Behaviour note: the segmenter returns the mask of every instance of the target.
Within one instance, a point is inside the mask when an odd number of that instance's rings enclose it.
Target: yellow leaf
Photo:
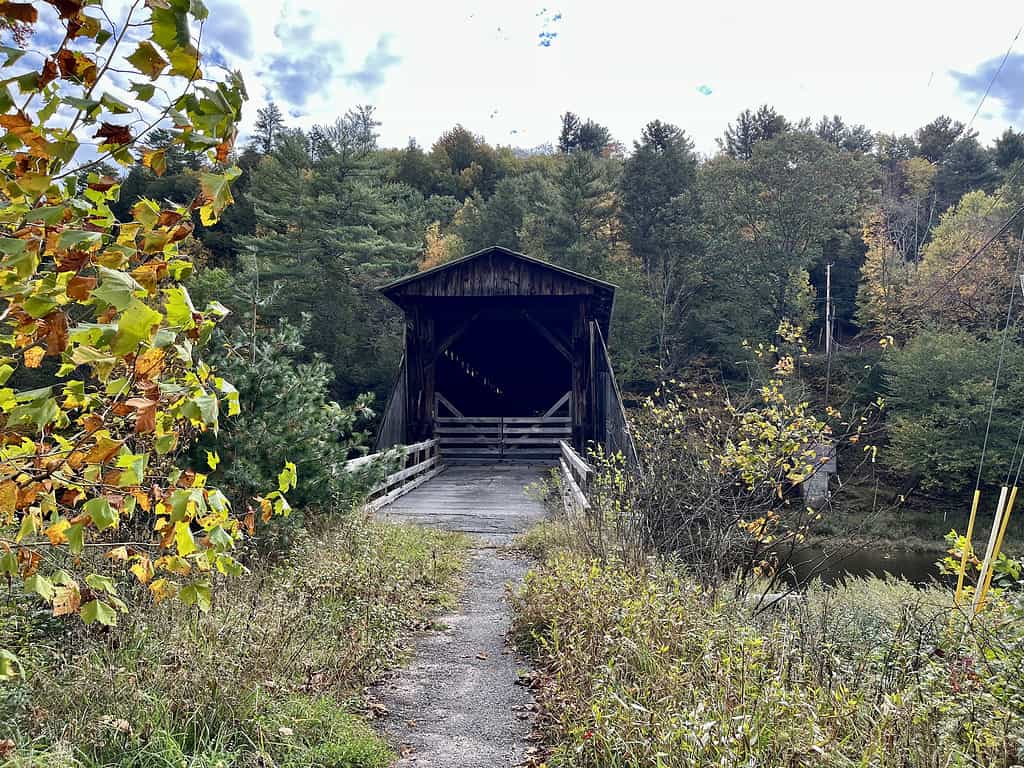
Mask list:
[[[176,587],[166,579],[161,578],[156,580],[149,584],[149,588],[154,597],[156,602],[159,603],[166,599],[174,596],[177,591]]]
[[[67,538],[65,534],[66,530],[71,527],[68,520],[61,518],[55,523],[48,527],[44,532],[52,545],[56,546],[67,542]]]
[[[140,583],[144,584],[148,584],[153,575],[153,567],[149,557],[146,555],[141,555],[138,561],[130,569],[131,573],[136,576]]]
[[[45,355],[45,350],[41,347],[36,346],[29,349],[24,352],[24,363],[27,368],[39,368]]]
[[[9,479],[0,484],[0,523],[5,525],[13,522],[17,501],[17,487],[15,483]]]
[[[120,546],[108,552],[105,556],[109,559],[120,562],[127,562],[130,556],[126,547],[124,546]]]

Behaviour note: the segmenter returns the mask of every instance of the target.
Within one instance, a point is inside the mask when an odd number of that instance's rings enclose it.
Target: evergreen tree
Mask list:
[[[267,105],[257,111],[257,117],[253,127],[252,146],[259,152],[264,155],[270,154],[275,149],[278,138],[285,126],[284,118],[280,110],[274,102],[270,101]]]
[[[282,134],[276,148],[253,172],[251,191],[259,235],[241,239],[258,271],[265,291],[273,291],[276,284],[287,287],[288,302],[275,305],[269,313],[297,320],[305,312],[311,315],[307,345],[333,365],[336,377],[332,392],[337,399],[346,400],[370,388],[383,398],[400,351],[401,338],[395,317],[376,292],[377,285],[413,269],[422,228],[412,241],[400,199],[403,189],[386,184],[380,156],[371,151],[367,121],[357,115],[322,128],[319,148],[314,156],[309,137],[297,129]]]
[[[918,147],[919,154],[935,164],[943,160],[947,151],[961,135],[965,128],[964,124],[947,116],[943,115],[918,130],[915,136]]]
[[[729,156],[737,159],[748,160],[752,157],[754,146],[759,142],[769,140],[791,128],[789,122],[770,105],[762,105],[755,113],[748,109],[739,114],[735,122],[728,125],[722,139],[718,140],[719,148]]]
[[[839,115],[834,115],[830,118],[824,115],[815,126],[814,132],[818,137],[837,148],[852,152],[865,153],[871,151],[875,141],[873,133],[865,125],[847,125]]]
[[[602,155],[613,142],[610,131],[605,127],[589,119],[585,122],[572,112],[566,112],[562,117],[562,127],[558,144],[559,152],[568,153],[579,150],[598,156]]]
[[[1019,164],[1024,161],[1024,132],[1019,132],[1011,128],[1007,128],[1000,137],[996,139],[992,153],[995,164],[1004,174],[1016,169]]]
[[[635,255],[640,258],[645,269],[649,274],[657,268],[661,235],[659,225],[669,203],[678,196],[692,190],[695,182],[697,162],[692,143],[683,131],[676,126],[656,120],[646,124],[639,142],[634,142],[634,153],[625,163],[620,186],[622,217],[626,236]]]
[[[530,216],[524,224],[528,251],[535,255],[539,255],[577,271],[592,275],[599,275],[606,270],[608,257],[613,244],[612,231],[615,213],[613,189],[605,162],[582,150],[577,150],[568,155],[554,183],[552,204]]]
[[[424,195],[430,195],[436,184],[437,171],[430,158],[418,145],[414,139],[410,139],[406,148],[400,152],[395,179],[419,191]]]
[[[990,154],[977,140],[976,135],[972,132],[955,141],[946,151],[942,161],[939,165],[935,180],[936,204],[938,211],[944,211],[956,203],[967,193],[973,190],[993,191],[999,180],[999,176]]]

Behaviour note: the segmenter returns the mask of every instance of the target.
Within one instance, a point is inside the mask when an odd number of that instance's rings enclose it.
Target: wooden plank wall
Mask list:
[[[589,296],[597,293],[597,288],[592,284],[559,272],[494,252],[404,285],[394,292],[403,296],[437,297],[534,296]]]

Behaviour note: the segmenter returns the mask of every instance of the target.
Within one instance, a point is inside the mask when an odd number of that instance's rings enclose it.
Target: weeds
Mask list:
[[[299,768],[384,768],[392,757],[386,745],[351,711],[357,708],[360,689],[403,658],[402,633],[425,622],[431,613],[451,602],[453,577],[461,566],[462,539],[452,534],[369,522],[353,516],[322,537],[304,533],[282,564],[224,583],[207,615],[169,601],[132,615],[128,623],[105,633],[19,615],[0,619],[0,632],[36,628],[25,680],[4,687],[0,701],[0,742],[10,737],[16,745],[4,768],[119,766],[213,768]]]
[[[529,574],[515,602],[517,641],[539,661],[551,768],[681,768],[685,766],[872,766],[879,768],[930,766],[1010,766],[1019,762],[1024,744],[1024,612],[1004,602],[966,633],[962,616],[953,621],[949,593],[938,589],[919,590],[897,581],[855,580],[836,588],[815,587],[780,610],[754,616],[746,601],[734,599],[732,589],[707,590],[668,565],[645,570],[594,561],[563,553]]]

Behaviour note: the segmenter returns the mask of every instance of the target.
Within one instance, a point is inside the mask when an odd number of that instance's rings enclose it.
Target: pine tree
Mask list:
[[[285,126],[283,115],[275,103],[271,101],[264,107],[258,110],[253,132],[252,144],[262,155],[269,155],[275,147],[278,138]]]
[[[381,390],[397,360],[401,333],[381,330],[396,321],[375,290],[381,283],[414,269],[422,229],[415,233],[416,242],[408,242],[404,213],[396,196],[406,188],[387,184],[379,156],[369,153],[357,154],[352,147],[366,147],[365,125],[342,120],[322,131],[321,146],[314,156],[309,137],[297,130],[283,132],[274,151],[254,170],[250,192],[258,225],[258,236],[240,239],[259,268],[265,292],[277,285],[286,287],[287,303],[278,303],[267,313],[297,320],[306,312],[311,316],[307,347],[322,354],[335,368],[336,380],[331,393],[342,401],[370,388]]]
[[[649,274],[656,268],[659,256],[659,243],[664,233],[659,226],[662,217],[673,198],[693,190],[696,178],[697,161],[693,151],[693,144],[683,131],[676,126],[656,120],[645,126],[640,142],[634,142],[634,152],[625,164],[620,186],[620,193],[625,233],[635,255],[640,258]]]
[[[748,160],[752,158],[754,146],[759,142],[767,141],[789,130],[791,126],[785,118],[769,105],[762,105],[755,113],[748,109],[741,113],[734,123],[728,124],[723,138],[718,140],[719,147],[729,156],[737,159]]]

